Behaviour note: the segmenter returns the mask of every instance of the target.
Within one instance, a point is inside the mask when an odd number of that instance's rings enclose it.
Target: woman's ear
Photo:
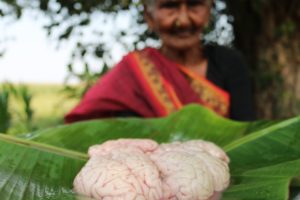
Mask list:
[[[153,32],[154,30],[154,21],[152,13],[152,10],[146,5],[144,5],[144,18],[148,26],[149,31]]]

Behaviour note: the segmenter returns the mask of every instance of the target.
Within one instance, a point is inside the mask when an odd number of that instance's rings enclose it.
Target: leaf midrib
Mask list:
[[[88,160],[88,155],[83,153],[71,150],[61,148],[46,144],[26,140],[11,136],[3,134],[0,133],[0,140],[13,144],[28,147],[33,148],[41,151],[53,153],[59,155],[66,157],[72,158],[73,159],[77,159],[85,161]]]

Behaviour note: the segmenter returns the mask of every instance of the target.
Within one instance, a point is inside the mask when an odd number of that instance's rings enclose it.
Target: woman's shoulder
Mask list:
[[[205,45],[205,52],[209,57],[213,57],[220,60],[228,60],[243,59],[242,53],[240,51],[233,47],[228,46],[224,46],[212,43]]]
[[[130,51],[123,56],[117,64],[117,65],[126,63],[130,60],[134,58],[132,57],[135,57],[135,55],[148,55],[148,56],[153,54],[157,54],[158,53],[157,49],[156,49],[152,47],[146,47],[142,49],[135,49],[137,50]]]
[[[226,77],[232,77],[238,75],[244,74],[248,74],[249,70],[248,64],[247,64],[246,60],[240,51],[232,47],[222,46],[214,44],[210,44],[205,46],[205,54],[206,52],[208,58],[211,63],[212,68],[213,68],[221,73]]]
[[[136,63],[136,55],[139,54],[150,54],[154,52],[155,51],[154,48],[143,48],[145,49],[131,51],[123,55],[121,59],[112,67],[108,70],[108,72],[100,79],[109,80],[114,80],[111,82],[118,82],[119,79],[124,79],[124,77],[129,77],[133,76],[133,68],[134,70],[133,64],[135,67]]]
[[[107,72],[104,75],[100,77],[99,82],[99,83],[103,84],[107,82],[107,83],[112,84],[116,84],[125,78],[129,76],[131,76],[130,67],[130,57],[131,57],[133,52],[129,52],[125,54],[124,54],[119,61],[115,63],[112,67],[109,67]]]

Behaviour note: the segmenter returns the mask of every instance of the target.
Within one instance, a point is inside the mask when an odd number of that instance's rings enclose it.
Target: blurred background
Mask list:
[[[72,1],[64,0],[0,0],[0,132],[14,135],[63,124],[63,115],[73,107],[91,85],[117,63],[127,52],[147,46],[158,46],[160,42],[152,33],[148,32],[142,16],[143,7],[139,0],[76,0]],[[288,118],[300,115],[300,0],[294,0],[279,1],[275,0],[216,0],[210,25],[206,31],[204,42],[213,42],[223,45],[235,47],[241,51],[245,57],[251,71],[251,75],[255,97],[258,119],[279,119]]]

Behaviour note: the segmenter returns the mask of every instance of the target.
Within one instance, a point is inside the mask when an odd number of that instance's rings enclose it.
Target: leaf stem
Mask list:
[[[53,153],[67,157],[78,159],[85,161],[88,160],[88,155],[86,154],[70,150],[57,147],[46,144],[36,142],[22,139],[15,137],[3,134],[0,133],[0,140],[10,143],[24,146],[28,148],[32,148],[47,152]]]

